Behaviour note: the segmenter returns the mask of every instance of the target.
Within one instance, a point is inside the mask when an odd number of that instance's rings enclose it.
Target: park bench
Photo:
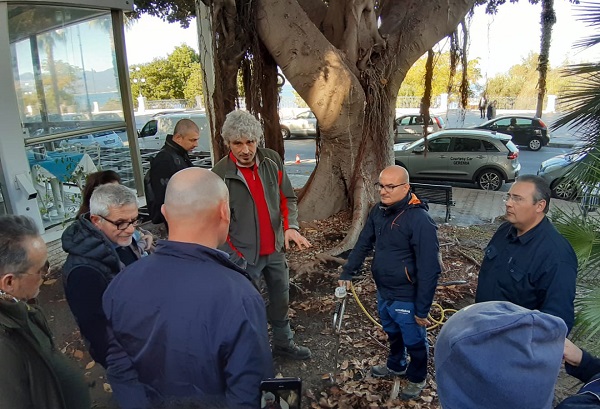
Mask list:
[[[445,205],[446,207],[446,211],[445,222],[448,222],[451,218],[451,206],[456,205],[452,198],[452,186],[415,183],[410,183],[411,188],[413,193],[416,193],[417,197],[425,202],[436,204]]]

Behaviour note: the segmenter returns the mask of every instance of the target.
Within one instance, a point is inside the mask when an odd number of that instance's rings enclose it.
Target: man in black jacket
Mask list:
[[[584,386],[579,390],[577,394],[567,398],[558,405],[555,409],[583,409],[600,408],[600,359],[579,348],[568,339],[565,342],[564,353],[565,369],[568,374],[575,377],[584,383]]]
[[[427,319],[441,270],[439,260],[439,245],[436,225],[427,212],[428,206],[420,201],[410,190],[408,171],[400,166],[391,166],[384,169],[375,185],[382,201],[373,207],[356,244],[351,253],[340,277],[339,286],[349,286],[352,278],[358,271],[368,253],[375,247],[375,253],[371,268],[377,287],[378,310],[383,328],[390,343],[390,353],[386,364],[374,366],[371,371],[373,376],[378,377],[407,375],[409,383],[402,391],[402,399],[410,399],[419,395],[426,384],[428,348],[426,329],[429,323]],[[407,352],[411,359],[409,365],[406,356]]]
[[[156,156],[151,162],[151,167],[145,178],[145,185],[147,204],[148,209],[152,222],[156,224],[164,223],[165,219],[160,210],[165,198],[166,187],[169,180],[174,174],[180,170],[194,166],[187,154],[198,146],[199,134],[199,128],[191,119],[182,119],[176,123],[173,136],[168,135],[165,144]]]

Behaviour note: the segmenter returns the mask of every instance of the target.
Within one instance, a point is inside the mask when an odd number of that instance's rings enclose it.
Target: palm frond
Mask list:
[[[564,76],[576,76],[578,81],[572,81],[572,85],[568,87],[560,97],[560,101],[567,113],[553,122],[551,129],[556,130],[566,125],[570,129],[585,128],[578,131],[589,131],[589,127],[593,124],[600,129],[600,94],[598,91],[600,88],[600,63],[583,63],[581,64],[571,65],[567,69],[563,70]]]
[[[600,26],[600,5],[596,3],[582,3],[576,8],[577,12],[576,16],[578,20],[590,27],[596,27]],[[579,41],[574,44],[575,47],[580,48],[587,48],[596,45],[600,43],[600,35],[593,35]]]
[[[583,285],[600,280],[600,218],[587,216],[586,218],[580,213],[568,213],[559,209],[554,209],[552,215],[553,222],[558,231],[569,241],[574,250],[577,257],[579,266],[578,281]]]
[[[597,342],[588,342],[597,336],[600,330],[600,289],[596,289],[578,298],[576,301],[576,324],[572,335],[577,339],[584,341],[590,350],[590,352],[596,353],[600,352],[600,347]]]

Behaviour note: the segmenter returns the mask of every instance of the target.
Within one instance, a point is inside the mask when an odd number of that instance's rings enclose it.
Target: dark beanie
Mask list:
[[[435,369],[439,398],[443,409],[550,409],[553,401],[554,388],[562,361],[567,327],[562,319],[534,310],[529,310],[508,302],[484,302],[466,307],[456,313],[444,324],[435,344]]]

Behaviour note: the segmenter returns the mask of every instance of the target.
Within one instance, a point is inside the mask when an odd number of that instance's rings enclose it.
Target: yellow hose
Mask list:
[[[428,315],[429,320],[435,324],[427,328],[428,331],[442,325],[447,313],[453,313],[458,311],[455,309],[445,309],[441,307],[438,303],[433,303],[432,306],[438,308],[441,312],[441,316],[439,320],[432,317],[430,313]],[[351,291],[355,300],[360,308],[365,314],[369,319],[370,321],[374,323],[377,327],[382,328],[381,324],[371,316],[359,299],[355,290],[353,283],[350,283]]]

